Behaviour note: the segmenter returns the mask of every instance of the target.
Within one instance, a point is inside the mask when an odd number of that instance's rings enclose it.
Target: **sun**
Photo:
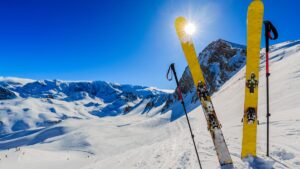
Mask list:
[[[192,23],[187,23],[185,27],[184,28],[185,33],[189,35],[193,35],[195,33],[196,29],[195,25]]]

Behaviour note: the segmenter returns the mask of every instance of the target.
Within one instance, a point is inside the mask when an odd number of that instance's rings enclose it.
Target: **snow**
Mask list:
[[[90,82],[69,82],[54,80],[53,81],[49,80],[38,81],[20,80],[21,82],[25,81],[29,83],[20,83],[16,80],[12,83],[12,79],[18,79],[16,78],[11,78],[9,79],[4,79],[0,82],[5,90],[1,90],[0,107],[0,112],[2,115],[0,121],[0,133],[7,133],[21,130],[25,130],[37,127],[45,127],[53,125],[67,119],[90,119],[108,116],[115,116],[128,113],[140,105],[145,105],[139,113],[143,113],[152,109],[162,106],[167,98],[171,94],[157,89],[139,86],[114,84],[100,81]],[[15,93],[17,99],[8,99],[13,97],[8,97],[11,93]],[[158,113],[157,109],[155,112]]]
[[[29,79],[20,78],[12,77],[4,77],[0,76],[0,80],[1,82],[12,83],[18,83],[23,85],[29,83],[33,82],[35,80]]]
[[[182,108],[179,102],[175,102],[167,112],[160,113],[164,103],[160,103],[150,109],[145,109],[151,98],[139,98],[133,102],[134,108],[128,113],[115,116],[107,116],[100,118],[89,113],[95,106],[81,106],[87,104],[99,103],[99,107],[106,106],[101,97],[93,98],[89,96],[78,100],[71,100],[67,101],[60,97],[53,99],[30,97],[18,98],[11,100],[0,101],[0,117],[2,122],[6,124],[6,129],[11,129],[0,135],[0,169],[19,169],[23,168],[38,169],[115,169],[163,169],[167,168],[186,169],[199,168],[185,118],[182,113]],[[265,79],[264,60],[261,64],[259,88],[259,103],[258,112],[260,124],[258,128],[257,149],[257,158],[240,159],[242,130],[241,122],[244,96],[245,70],[244,68],[237,73],[221,87],[219,91],[214,94],[212,98],[218,117],[222,125],[222,130],[234,164],[234,168],[251,168],[255,169],[262,168],[300,168],[300,150],[299,146],[300,134],[300,116],[299,112],[300,100],[300,48],[300,41],[289,41],[272,46],[270,56],[271,60],[270,65],[270,110],[271,114],[270,131],[270,157],[266,157],[266,130]],[[192,110],[189,114],[190,119],[203,168],[220,168],[210,134],[207,130],[207,125],[199,102],[191,103],[192,97],[190,93],[186,96],[187,110]],[[42,119],[62,120],[58,124],[35,126],[36,122]],[[21,119],[27,126],[23,130],[11,130],[12,124]],[[121,92],[125,89],[133,91],[131,86],[109,85]],[[145,93],[151,95],[146,91],[150,88],[136,93],[140,96]]]

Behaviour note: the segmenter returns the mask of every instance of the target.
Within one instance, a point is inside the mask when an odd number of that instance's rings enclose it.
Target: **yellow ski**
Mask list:
[[[242,148],[241,157],[244,158],[248,156],[256,156],[256,146],[257,124],[257,115],[258,93],[259,66],[260,58],[260,51],[261,37],[263,18],[264,7],[261,0],[255,0],[248,6],[247,23],[247,50],[245,86],[244,116],[243,117],[243,133]]]
[[[175,26],[177,34],[181,43],[182,48],[189,66],[195,86],[196,86],[198,95],[204,112],[207,123],[208,129],[210,132],[221,167],[222,165],[232,164],[232,160],[222,132],[220,123],[216,115],[208,90],[207,91],[205,80],[203,76],[202,71],[199,64],[194,46],[192,40],[191,36],[187,35],[184,29],[187,23],[184,17],[178,17],[175,22]]]

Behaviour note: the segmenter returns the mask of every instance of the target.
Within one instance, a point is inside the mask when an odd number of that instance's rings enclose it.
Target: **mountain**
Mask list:
[[[199,55],[198,58],[202,70],[211,93],[213,93],[219,89],[222,85],[242,68],[245,64],[246,47],[242,45],[235,44],[221,39],[211,42]],[[187,66],[180,81],[184,94],[192,91],[194,87],[190,71]]]
[[[67,118],[56,124],[13,131],[0,134],[0,168],[16,169],[21,167],[35,169],[94,169],[103,168],[108,169],[112,168],[116,169],[177,168],[198,168],[198,166],[185,117],[177,116],[176,120],[170,120],[178,113],[183,111],[179,102],[173,98],[175,95],[163,92],[159,89],[147,88],[140,89],[150,91],[158,98],[167,98],[165,102],[151,108],[148,113],[143,113],[147,104],[149,103],[147,99],[127,113],[114,116],[99,117],[89,112],[93,110],[83,105],[96,100],[100,103],[102,99],[89,88],[89,92],[85,91],[84,99],[79,99],[78,94],[68,95],[66,91],[75,91],[58,85],[37,95],[28,91],[23,94],[21,88],[36,81],[21,79],[2,79],[2,87],[15,94],[18,98],[1,100],[0,105],[1,121],[10,123],[16,119],[33,119],[32,122],[36,122],[42,116],[48,119],[66,114]],[[283,42],[273,45],[270,52],[270,104],[271,108],[270,157],[265,156],[266,137],[265,96],[265,54],[262,48],[261,53],[258,116],[260,123],[258,127],[258,135],[257,158],[240,159],[242,130],[242,122],[245,76],[245,68],[243,67],[213,93],[212,99],[219,119],[222,124],[222,129],[229,149],[234,162],[234,168],[256,169],[260,168],[271,169],[300,168],[300,150],[298,144],[300,133],[300,116],[299,112],[300,106],[300,93],[298,89],[300,84],[300,40]],[[194,92],[186,92],[185,97],[188,109],[192,110],[189,114],[190,119],[203,168],[220,168],[214,149],[212,141],[206,126],[206,121],[199,102],[193,102]],[[66,82],[60,81],[55,84],[63,83],[66,84],[78,82]],[[54,113],[47,110],[52,107],[56,108]],[[169,102],[169,107],[165,109],[166,102]],[[48,99],[49,93],[54,96]],[[121,88],[113,87],[121,92]],[[48,84],[47,80],[40,83]],[[23,108],[31,109],[25,112]],[[49,84],[54,84],[54,80]],[[85,82],[92,86],[90,82]]]
[[[183,115],[182,111],[177,111],[176,99],[176,95],[153,88],[138,86],[109,83],[101,81],[89,82],[70,82],[55,80],[45,80],[37,81],[29,79],[5,78],[0,78],[0,100],[3,100],[2,104],[4,108],[0,110],[5,116],[1,121],[0,133],[4,133],[38,127],[42,127],[54,125],[70,118],[82,119],[99,117],[123,115],[140,106],[144,106],[141,112],[150,115],[154,115],[158,113],[164,113],[171,109],[175,109],[172,114],[171,121],[175,120]],[[220,86],[245,65],[245,47],[220,39],[208,45],[199,56],[200,63],[205,74],[206,79],[212,92],[216,91]],[[180,81],[184,93],[194,92],[191,102],[196,102],[197,97],[194,88],[191,76],[187,67]],[[6,106],[13,102],[23,109]],[[162,112],[158,110],[152,112],[151,109],[163,106]],[[33,102],[37,107],[31,109]],[[12,101],[4,101],[8,99],[16,99]],[[196,103],[191,109],[197,107]]]
[[[87,82],[68,82],[56,80],[45,80],[39,81],[18,79],[14,78],[0,78],[0,101],[1,107],[0,112],[2,116],[1,120],[0,133],[5,133],[39,127],[44,127],[53,125],[70,118],[79,119],[85,119],[99,117],[123,115],[140,106],[144,106],[140,113],[145,113],[150,111],[153,107],[157,107],[163,104],[169,96],[169,93],[153,88],[138,86],[109,83],[101,81]]]
[[[198,59],[206,81],[210,93],[214,93],[229,79],[233,76],[240,70],[244,67],[246,59],[246,47],[238,44],[226,41],[226,40],[219,39],[212,42],[199,54]],[[182,91],[185,95],[189,95],[186,99],[189,103],[194,103],[198,100],[196,91],[189,68],[187,66],[182,76],[179,81],[180,86]],[[167,110],[170,106],[177,98],[174,92],[174,96],[169,99],[163,110]],[[183,114],[181,113],[174,115],[174,119],[181,116]],[[189,93],[193,93],[190,96]],[[195,108],[195,106],[192,107]]]

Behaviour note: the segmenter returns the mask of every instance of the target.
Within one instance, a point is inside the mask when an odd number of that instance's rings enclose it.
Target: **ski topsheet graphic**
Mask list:
[[[259,69],[260,49],[262,28],[264,7],[262,2],[259,0],[255,0],[248,6],[247,23],[247,50],[245,88],[244,114],[243,117],[243,133],[242,148],[241,157],[243,158],[249,156],[256,156],[256,144],[257,122],[258,124],[257,117],[258,89],[259,77]]]
[[[221,165],[232,164],[232,160],[222,132],[220,123],[216,115],[208,90],[207,91],[205,80],[200,67],[192,40],[191,36],[186,34],[185,27],[187,23],[184,17],[178,17],[175,22],[176,31],[179,38],[180,42],[191,72],[194,83],[196,87],[199,98],[202,105],[203,110],[207,123],[208,129],[210,132],[220,164]]]

